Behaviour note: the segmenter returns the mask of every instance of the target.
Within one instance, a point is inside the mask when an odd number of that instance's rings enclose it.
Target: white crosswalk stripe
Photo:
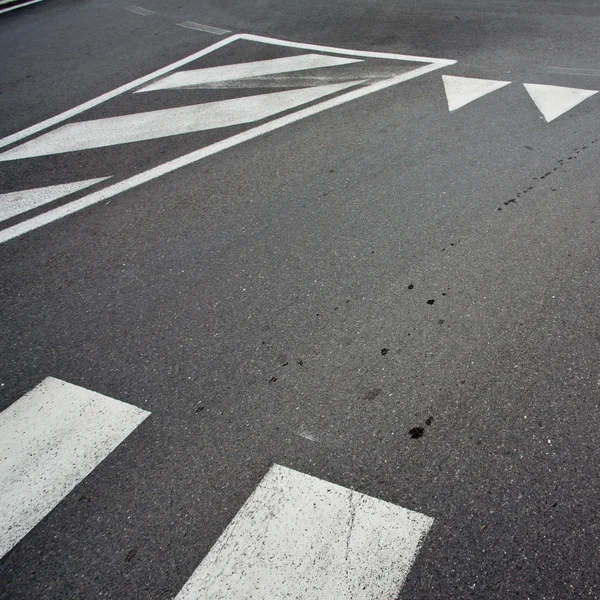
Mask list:
[[[149,412],[108,397],[54,378],[48,378],[0,414],[0,558],[4,555],[48,513],[143,421],[148,417]]]

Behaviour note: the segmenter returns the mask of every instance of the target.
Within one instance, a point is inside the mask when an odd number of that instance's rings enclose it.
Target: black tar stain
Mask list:
[[[389,350],[388,348],[382,348],[381,351],[381,355],[385,356],[386,355],[388,354]]]
[[[411,428],[408,433],[412,439],[417,439],[421,438],[424,434],[424,428],[420,426],[419,426]]]
[[[435,301],[435,299],[431,299],[427,301],[428,306],[429,305],[433,305]]]

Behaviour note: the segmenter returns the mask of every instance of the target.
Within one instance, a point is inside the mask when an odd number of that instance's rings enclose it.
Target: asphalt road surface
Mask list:
[[[46,0],[0,15],[0,482],[0,599],[330,598],[401,599],[600,598],[599,438],[600,422],[600,93],[600,7],[596,1],[504,0],[158,1]]]

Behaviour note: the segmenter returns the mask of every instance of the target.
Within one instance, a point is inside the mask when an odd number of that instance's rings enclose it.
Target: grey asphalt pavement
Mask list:
[[[405,599],[600,598],[600,521],[598,517],[600,397],[600,200],[600,93],[547,124],[521,84],[530,83],[600,90],[600,5],[591,1],[422,0],[240,2],[139,0],[150,15],[137,14],[115,0],[46,0],[0,16],[0,135],[7,136],[203,49],[224,37],[176,25],[185,21],[310,44],[457,60],[456,64],[314,115],[208,157],[0,245],[0,410],[9,406],[50,375],[148,410],[152,415],[0,561],[0,599],[163,599],[175,596],[274,462],[435,518],[399,597]],[[147,169],[162,151],[167,158],[194,150],[196,137],[150,144],[124,153],[122,146],[93,151],[95,164]],[[441,74],[514,82],[450,113]],[[26,189],[38,171],[0,162],[2,191]],[[93,161],[77,154],[60,159],[46,177],[79,178]],[[100,118],[128,110],[133,96],[94,109]],[[253,49],[232,44],[222,60],[250,60]]]

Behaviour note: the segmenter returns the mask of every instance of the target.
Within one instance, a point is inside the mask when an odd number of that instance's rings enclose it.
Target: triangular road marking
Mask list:
[[[550,122],[588,98],[598,93],[598,91],[557,86],[537,84],[529,84],[525,83],[524,86],[532,99],[546,120]]]
[[[360,84],[362,80],[342,83],[256,95],[194,105],[99,119],[68,124],[23,144],[0,155],[0,161],[6,161],[104,147],[189,133],[255,122]]]
[[[2,194],[0,194],[0,222],[48,203],[60,198],[84,189],[109,178],[109,177],[98,178],[43,187]]]
[[[277,74],[350,64],[364,61],[360,59],[346,58],[317,54],[313,53],[289,57],[235,64],[176,72],[136,91],[136,93],[158,90],[188,88],[216,82],[221,82]]]
[[[499,89],[511,83],[508,81],[502,81],[452,76],[443,75],[442,77],[447,98],[449,110],[453,111],[483,96]]]

